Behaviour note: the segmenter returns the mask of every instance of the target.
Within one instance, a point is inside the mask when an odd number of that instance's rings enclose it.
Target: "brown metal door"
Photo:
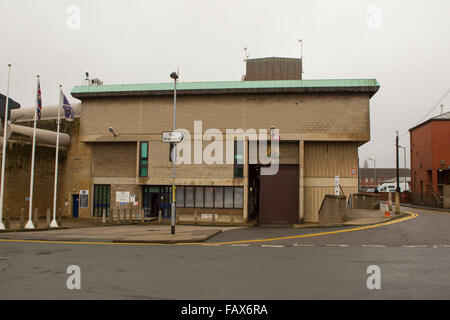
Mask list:
[[[298,223],[299,204],[299,169],[298,165],[280,165],[278,175],[266,176],[261,175],[260,182],[260,222],[263,223],[279,224]]]

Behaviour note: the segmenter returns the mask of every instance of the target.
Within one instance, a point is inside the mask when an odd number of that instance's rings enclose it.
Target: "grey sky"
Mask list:
[[[402,134],[419,121],[450,87],[450,0],[380,1],[353,0],[285,1],[187,0],[183,1],[115,0],[16,0],[3,0],[0,4],[0,38],[2,43],[0,53],[0,92],[6,92],[7,63],[13,63],[11,96],[25,107],[34,106],[36,80],[35,75],[40,73],[44,106],[58,102],[58,84],[62,83],[67,96],[73,87],[82,83],[85,71],[103,80],[105,84],[122,83],[169,82],[169,73],[180,66],[180,81],[239,80],[244,73],[243,48],[248,47],[250,57],[279,56],[300,56],[299,39],[304,38],[304,79],[333,78],[376,78],[382,87],[371,101],[371,141],[360,148],[360,159],[376,157],[378,167],[395,167],[394,142],[396,129]],[[80,29],[69,29],[66,21],[72,17],[66,12],[69,5],[77,5],[81,11]],[[374,16],[370,6],[380,9],[380,28],[371,28]],[[404,135],[400,142],[409,148],[409,135]],[[443,100],[450,112],[450,95]],[[430,116],[440,113],[437,107]]]

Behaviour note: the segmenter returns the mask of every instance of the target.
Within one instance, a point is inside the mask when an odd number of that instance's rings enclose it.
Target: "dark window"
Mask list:
[[[184,207],[184,199],[185,187],[183,186],[181,186],[176,188],[176,206],[179,207]]]
[[[244,145],[243,141],[234,141],[234,177],[237,178],[241,178],[243,177],[244,165]]]
[[[110,206],[110,185],[94,185],[94,196],[93,213],[94,217],[102,217],[103,213],[106,213],[106,216],[109,216]]]
[[[235,187],[234,190],[234,208],[243,208],[243,187]]]
[[[148,142],[140,142],[140,147],[139,166],[139,177],[148,177]]]
[[[227,208],[233,208],[233,198],[234,196],[233,191],[233,187],[225,187],[224,190],[224,207]]]
[[[204,187],[195,187],[195,207],[199,208],[203,208],[204,206]]]
[[[185,207],[194,207],[194,187],[185,187]]]
[[[205,200],[204,198],[205,204],[205,208],[213,208],[214,206],[214,187],[205,187]]]
[[[223,208],[223,187],[215,187],[214,196],[214,207],[217,208]]]

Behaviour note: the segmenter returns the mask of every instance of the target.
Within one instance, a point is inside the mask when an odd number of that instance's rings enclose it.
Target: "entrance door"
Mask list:
[[[79,214],[79,195],[72,195],[72,215],[74,218],[78,218]]]
[[[159,193],[151,193],[150,196],[150,216],[158,216],[159,208],[159,197],[160,199]]]
[[[282,224],[297,223],[299,219],[298,217],[299,207],[299,170],[298,165],[280,165],[278,173],[275,175],[260,175],[260,223]]]

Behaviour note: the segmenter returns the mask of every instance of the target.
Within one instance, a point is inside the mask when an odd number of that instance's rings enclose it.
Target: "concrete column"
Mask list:
[[[25,208],[21,208],[20,213],[20,218],[19,227],[20,229],[24,229],[24,224],[25,226],[24,222],[25,216]]]
[[[161,224],[162,222],[162,209],[159,209],[158,214],[158,223]]]
[[[246,139],[244,142],[244,169],[243,176],[244,180],[243,191],[243,221],[245,224],[248,220],[249,210],[248,200],[249,202],[249,148],[249,141]]]
[[[303,224],[304,218],[304,166],[305,168],[304,159],[304,140],[300,140],[299,143],[299,222]]]

